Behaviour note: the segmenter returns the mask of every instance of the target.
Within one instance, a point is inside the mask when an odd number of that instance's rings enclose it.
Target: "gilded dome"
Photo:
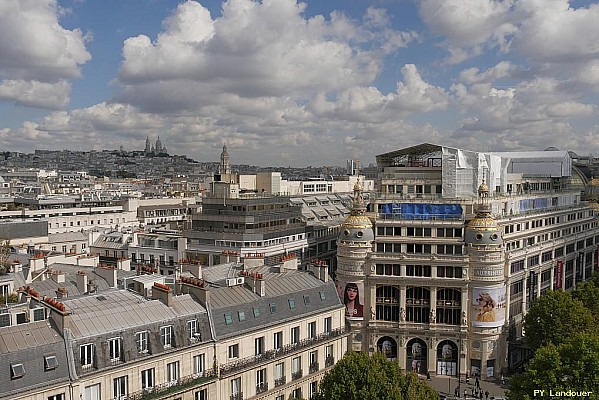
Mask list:
[[[477,215],[473,219],[469,221],[465,229],[473,231],[494,231],[499,229],[498,225],[494,218],[489,215]]]

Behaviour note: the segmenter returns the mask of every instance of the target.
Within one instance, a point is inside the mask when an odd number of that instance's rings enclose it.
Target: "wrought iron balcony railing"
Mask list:
[[[309,373],[314,373],[318,371],[319,369],[319,364],[318,362],[314,362],[309,365]]]
[[[340,336],[346,333],[344,328],[339,328],[329,332],[325,332],[313,338],[303,340],[295,344],[290,344],[281,348],[267,351],[262,354],[249,357],[222,365],[220,367],[220,375],[227,375],[236,373],[240,370],[256,366],[257,365],[284,356],[302,349],[311,347],[317,344],[328,341],[332,339]]]
[[[240,392],[235,393],[231,395],[230,396],[230,400],[242,400],[244,399],[243,394],[244,393],[240,391]]]
[[[268,391],[268,384],[266,381],[265,383],[257,384],[256,387],[256,394],[262,393]]]
[[[173,382],[169,382],[136,392],[132,393],[127,396],[127,400],[148,400],[164,398],[164,397],[184,390],[197,385],[216,379],[216,373],[214,369],[206,370],[201,374],[194,374],[183,377]]]
[[[325,362],[325,367],[329,367],[333,366],[335,362],[335,358],[331,355],[330,355],[326,357]]]
[[[303,372],[302,369],[300,369],[292,373],[292,380],[296,380],[302,377],[303,376]]]
[[[276,378],[275,381],[275,387],[277,387],[285,384],[286,382],[286,376],[281,376],[280,378]]]

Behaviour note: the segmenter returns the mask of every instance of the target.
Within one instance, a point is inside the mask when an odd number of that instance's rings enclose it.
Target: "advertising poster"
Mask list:
[[[377,343],[378,350],[382,353],[389,359],[397,359],[397,344],[395,340],[390,337],[386,336],[379,339]]]
[[[364,314],[364,286],[363,282],[349,282],[344,284],[338,281],[336,283],[338,295],[346,308],[346,317],[351,320],[363,320]]]
[[[474,287],[473,290],[471,306],[472,306],[472,326],[489,328],[502,326],[505,319],[506,295],[506,287],[503,285],[490,287]]]
[[[563,261],[558,259],[557,263],[555,277],[555,289],[562,289],[562,285],[563,267]]]

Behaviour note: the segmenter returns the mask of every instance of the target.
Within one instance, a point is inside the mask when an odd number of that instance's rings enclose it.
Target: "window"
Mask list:
[[[276,303],[271,303],[269,304],[270,310],[271,313],[275,313],[277,311],[277,307]]]
[[[309,323],[308,324],[308,337],[309,339],[313,339],[316,338],[316,322],[311,322]]]
[[[524,270],[524,260],[519,260],[511,263],[510,270],[511,274],[516,273],[521,271]]]
[[[241,393],[241,378],[235,378],[230,381],[231,383],[231,395],[235,397],[233,398],[239,397],[239,396]]]
[[[398,264],[376,264],[376,274],[378,275],[399,276],[401,275],[400,265]]]
[[[263,392],[263,391],[267,390],[266,383],[266,369],[260,369],[256,371],[256,392],[259,393]]]
[[[284,363],[279,363],[275,365],[275,370],[274,368],[275,374],[275,380],[279,380],[283,378],[284,378]]]
[[[110,361],[113,362],[122,360],[121,359],[121,339],[119,338],[108,339]]]
[[[55,355],[44,356],[44,369],[47,371],[55,369],[58,367],[58,363],[57,359]]]
[[[168,363],[166,367],[167,371],[167,382],[172,383],[174,383],[178,381],[179,377],[179,363],[180,362],[176,361],[174,362]]]
[[[203,389],[194,393],[194,400],[207,400],[208,398],[208,396],[207,389]]]
[[[400,309],[399,305],[400,299],[400,292],[399,287],[393,286],[380,286],[376,288],[376,320],[393,321],[400,322]]]
[[[84,399],[87,400],[101,400],[100,384],[95,384],[97,385],[93,385],[85,387],[84,394]]]
[[[300,328],[299,326],[297,327],[293,327],[291,330],[291,343],[294,344],[295,344],[299,343],[300,337]]]
[[[204,374],[205,368],[205,354],[201,354],[193,357],[193,374],[197,376],[201,376]]]
[[[427,265],[406,265],[406,276],[427,277],[431,277],[431,266]]]
[[[310,382],[309,389],[309,393],[310,399],[314,399],[317,394],[317,385],[318,385],[317,381],[312,381],[314,382]]]
[[[149,333],[146,331],[142,332],[140,332],[136,333],[136,340],[137,348],[139,353],[147,353],[148,351],[148,339]]]
[[[243,310],[239,310],[238,313],[238,319],[240,322],[245,321],[245,312]]]
[[[324,332],[326,333],[330,333],[332,330],[332,318],[330,317],[326,317],[324,320]]]
[[[147,390],[153,388],[155,383],[154,378],[155,373],[154,368],[149,368],[151,369],[142,370],[141,375],[141,385],[143,390]]]
[[[260,355],[264,353],[264,349],[265,339],[262,335],[262,337],[256,338],[255,341],[255,355]]]
[[[325,301],[326,299],[326,293],[321,291],[320,293],[319,291],[319,296],[321,300],[321,301]]]
[[[91,344],[80,345],[80,360],[82,367],[90,367],[93,365],[94,361],[94,346],[95,345]]]
[[[283,345],[283,332],[281,331],[274,333],[273,340],[273,348],[279,350],[277,349],[281,349]]]
[[[429,322],[430,305],[430,290],[424,287],[408,287],[406,291],[406,322],[427,323]]]
[[[45,313],[44,308],[38,308],[33,310],[33,320],[36,321],[40,321],[45,319]]]
[[[296,373],[301,372],[301,357],[300,356],[292,358],[292,373],[294,374],[298,374]]]
[[[305,306],[306,305],[310,305],[310,297],[308,295],[304,295],[303,298]]]
[[[253,309],[253,314],[255,318],[259,317],[260,315],[260,308],[256,308],[258,307],[254,308]]]
[[[59,393],[61,394],[57,394],[49,396],[48,396],[47,400],[65,400],[65,393]]]
[[[239,345],[237,344],[233,344],[235,345],[230,345],[228,348],[228,358],[231,359],[238,358],[239,356]]]
[[[3,327],[10,326],[11,322],[11,319],[10,314],[0,314],[0,327]]]
[[[295,309],[296,305],[295,304],[295,300],[293,299],[288,299],[289,308],[291,309]]]
[[[162,345],[166,348],[170,348],[172,345],[172,331],[173,327],[171,326],[167,326],[165,327],[161,327],[160,329],[161,341]]]
[[[450,288],[437,289],[436,322],[441,324],[460,325],[461,321],[461,311],[462,307],[461,302],[461,290]]]
[[[460,267],[448,266],[438,266],[436,267],[437,273],[437,277],[446,278],[462,278],[462,268]]]
[[[127,387],[127,376],[122,376],[113,379],[113,399],[116,400],[125,400],[127,397],[128,388]]]
[[[225,323],[227,325],[231,325],[233,321],[231,313],[226,313],[225,315],[224,313]]]
[[[15,363],[17,364],[12,364],[10,365],[11,373],[11,379],[15,379],[23,377],[25,374],[25,369],[22,363]]]
[[[187,327],[189,335],[190,340],[200,340],[201,336],[199,332],[198,325],[198,321],[196,320],[191,320],[187,321]]]

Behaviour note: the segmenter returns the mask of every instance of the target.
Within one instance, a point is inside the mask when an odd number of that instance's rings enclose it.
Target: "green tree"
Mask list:
[[[582,333],[572,336],[568,342],[557,345],[550,343],[538,349],[529,364],[526,371],[511,378],[508,399],[529,400],[540,397],[536,390],[547,390],[541,398],[549,398],[549,390],[558,391],[581,391],[594,392],[588,397],[573,396],[577,398],[599,399],[599,337],[595,334]]]
[[[387,360],[385,356],[380,353],[370,356],[366,353],[348,352],[323,378],[319,387],[318,400],[377,400],[381,399],[392,400],[437,400],[439,397],[438,393],[415,375],[411,373],[404,375],[397,362]]]
[[[550,291],[545,295],[533,300],[529,311],[525,317],[524,325],[526,334],[526,342],[533,352],[545,345],[552,343],[556,346],[566,341],[577,333],[582,332],[596,332],[597,328],[596,322],[590,310],[586,308],[581,301],[573,298],[568,292],[560,291]]]
[[[8,271],[9,263],[9,259],[11,252],[10,239],[0,238],[0,274],[4,274]]]
[[[595,273],[590,280],[588,280],[580,284],[577,284],[575,289],[572,293],[572,297],[582,302],[586,308],[588,308],[594,316],[595,320],[599,322],[599,274]]]

